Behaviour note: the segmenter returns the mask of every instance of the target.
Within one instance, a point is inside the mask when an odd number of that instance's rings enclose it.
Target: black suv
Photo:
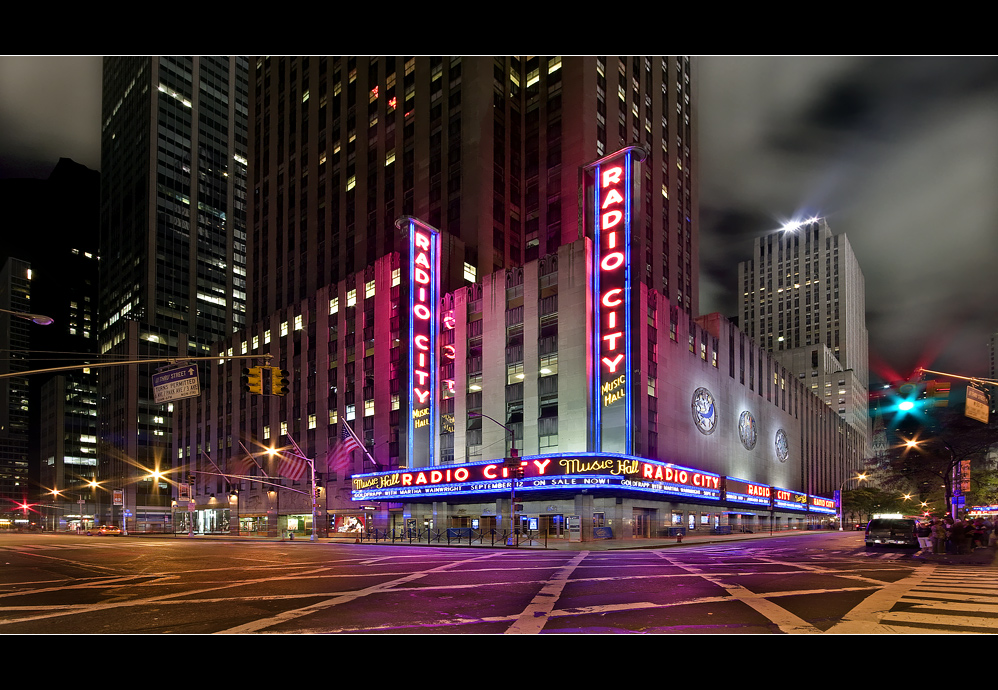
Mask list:
[[[865,533],[865,543],[867,547],[873,547],[877,545],[895,545],[918,548],[919,544],[916,531],[917,525],[915,519],[905,518],[875,518],[868,523]]]

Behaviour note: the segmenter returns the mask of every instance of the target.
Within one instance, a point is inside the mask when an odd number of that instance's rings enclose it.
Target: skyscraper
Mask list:
[[[244,57],[106,57],[103,72],[101,232],[99,338],[101,355],[131,362],[151,358],[180,358],[207,354],[210,344],[244,325],[246,292],[245,224],[247,61]],[[108,498],[103,515],[119,523],[122,510],[134,515],[136,523],[162,526],[170,512],[171,490],[167,483],[146,478],[149,470],[170,467],[172,404],[153,401],[150,366],[132,364],[104,369],[101,377],[99,478],[108,482],[107,488],[125,489],[124,506],[109,509]]]
[[[579,168],[625,145],[642,145],[651,155],[640,184],[645,226],[638,234],[643,260],[641,281],[688,310],[698,304],[698,167],[695,58],[616,56],[590,57],[530,56],[496,57],[255,57],[250,72],[251,109],[250,176],[250,322],[255,321],[373,264],[377,258],[402,249],[395,222],[402,215],[416,216],[444,233],[445,261],[442,290],[451,290],[501,268],[519,266],[580,237]]]
[[[864,276],[845,234],[833,235],[825,219],[817,219],[790,231],[780,231],[755,240],[752,259],[738,264],[738,289],[741,293],[740,322],[743,331],[770,352],[848,423],[869,437],[869,395],[868,334],[865,322],[865,287]]]
[[[12,517],[12,502],[27,502],[33,492],[30,488],[28,456],[29,438],[28,420],[29,382],[27,376],[11,376],[0,379],[0,499],[2,507],[0,514],[6,519]],[[0,348],[6,352],[0,363],[0,374],[14,374],[28,370],[31,321],[13,314],[31,312],[31,268],[28,262],[11,256],[0,267]]]
[[[292,390],[285,398],[238,400],[239,367],[212,374],[207,384],[226,391],[212,400],[217,422],[198,426],[194,400],[181,403],[186,412],[175,458],[197,463],[200,452],[212,447],[216,459],[240,455],[239,438],[284,444],[286,432],[299,441],[306,455],[321,457],[338,442],[340,422],[348,419],[385,467],[409,463],[397,433],[408,393],[398,377],[406,368],[404,349],[387,346],[404,335],[392,305],[407,287],[399,278],[406,239],[395,224],[401,216],[413,216],[441,231],[441,291],[451,292],[503,269],[515,269],[583,238],[580,196],[582,166],[627,145],[640,145],[649,155],[635,186],[643,226],[634,230],[635,255],[641,258],[635,279],[688,310],[698,304],[698,172],[695,59],[681,56],[312,57],[252,57],[250,68],[247,332],[223,344],[221,352],[273,354],[273,364],[289,370]],[[464,449],[443,448],[441,458],[462,457]],[[471,358],[481,361],[481,340]]]

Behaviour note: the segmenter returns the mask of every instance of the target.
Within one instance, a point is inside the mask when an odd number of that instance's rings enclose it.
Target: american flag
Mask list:
[[[362,448],[347,428],[345,422],[341,431],[340,440],[332,450],[327,454],[327,471],[332,472],[347,472],[352,462],[353,454],[353,450]]]
[[[278,471],[281,476],[297,481],[303,477],[308,466],[307,460],[283,451],[279,453],[280,458],[280,462]]]

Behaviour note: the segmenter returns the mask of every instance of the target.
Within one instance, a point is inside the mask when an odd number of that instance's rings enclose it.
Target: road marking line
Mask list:
[[[257,632],[276,625],[309,615],[340,604],[350,602],[363,597],[393,589],[397,586],[422,578],[432,573],[441,572],[469,563],[493,558],[502,552],[496,552],[448,563],[363,589],[338,595],[326,600],[298,609],[283,612],[275,616],[262,619],[214,633],[215,634],[243,634]]]
[[[552,578],[548,580],[510,627],[506,630],[504,634],[537,634],[543,629],[566,584],[569,577],[583,560],[589,555],[589,551],[581,551],[568,563],[557,571]]]
[[[936,565],[930,564],[916,570],[909,577],[887,585],[876,592],[845,614],[840,622],[825,632],[832,634],[856,634],[889,633],[893,631],[886,627],[881,627],[883,619],[894,605],[911,590],[919,586],[934,573]]]

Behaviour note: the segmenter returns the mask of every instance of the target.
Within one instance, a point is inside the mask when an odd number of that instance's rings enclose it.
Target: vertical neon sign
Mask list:
[[[592,349],[594,358],[591,408],[591,451],[632,453],[632,377],[631,230],[633,210],[633,162],[645,158],[641,148],[628,147],[590,165],[593,186],[591,214],[594,240],[593,263],[591,268],[593,316]]]
[[[408,400],[407,446],[409,467],[421,467],[435,464],[435,452],[439,373],[438,348],[439,317],[440,239],[438,230],[414,218],[404,217],[395,224],[408,232],[409,259],[408,308]]]

